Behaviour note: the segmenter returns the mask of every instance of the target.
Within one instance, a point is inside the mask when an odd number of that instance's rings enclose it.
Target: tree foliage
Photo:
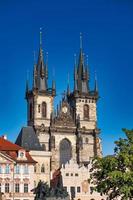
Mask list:
[[[129,200],[133,199],[133,130],[122,129],[126,135],[126,139],[121,139],[121,138],[117,141],[115,142],[116,146],[114,150],[114,155],[101,158],[97,158],[93,160],[92,170],[92,174],[91,179],[94,185],[94,190],[108,196],[108,198],[112,200],[117,198],[118,197],[123,200]]]

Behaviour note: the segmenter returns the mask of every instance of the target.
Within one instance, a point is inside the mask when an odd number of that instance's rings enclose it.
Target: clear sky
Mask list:
[[[34,49],[38,54],[39,40],[39,28],[43,26],[43,41],[44,53],[49,52],[49,82],[51,85],[52,77],[52,72],[54,68],[57,88],[57,92],[56,103],[62,95],[60,95],[66,88],[68,71],[70,75],[71,90],[73,88],[73,77],[74,53],[79,54],[79,33],[82,32],[83,36],[83,48],[86,55],[88,53],[90,73],[90,82],[91,88],[93,88],[94,78],[94,71],[97,70],[98,84],[101,99],[100,97],[98,104],[98,125],[101,130],[101,133],[104,155],[113,153],[113,142],[120,137],[125,137],[121,130],[122,127],[133,128],[133,1],[131,0],[59,0],[11,0],[1,0],[0,3],[0,135],[6,134],[10,140],[15,141],[21,127],[26,125],[26,102],[24,98],[25,94],[25,82],[28,69],[30,73],[30,80],[32,83],[33,57]]]

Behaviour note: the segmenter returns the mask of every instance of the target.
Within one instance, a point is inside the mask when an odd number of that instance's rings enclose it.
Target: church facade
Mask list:
[[[26,95],[25,95],[27,102],[27,127],[23,128],[17,138],[16,144],[23,146],[26,150],[34,151],[32,150],[50,152],[49,156],[50,164],[50,170],[53,171],[59,168],[67,163],[71,160],[80,165],[88,166],[91,158],[95,156],[102,156],[101,143],[99,135],[100,130],[97,126],[97,102],[99,98],[98,90],[97,85],[97,81],[95,80],[94,88],[92,91],[89,85],[90,74],[89,73],[88,64],[85,64],[84,54],[82,46],[82,36],[80,36],[81,43],[79,53],[78,62],[75,62],[74,69],[74,82],[73,91],[70,91],[69,84],[67,87],[67,91],[65,92],[63,97],[56,109],[54,107],[54,100],[56,96],[56,87],[54,79],[52,82],[52,86],[48,86],[48,63],[44,59],[44,55],[42,47],[42,42],[40,42],[39,52],[38,57],[37,63],[34,63],[33,78],[33,83],[32,88],[29,88],[28,83],[26,85]]]

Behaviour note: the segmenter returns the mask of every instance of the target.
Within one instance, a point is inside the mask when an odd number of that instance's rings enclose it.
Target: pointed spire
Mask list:
[[[38,64],[40,68],[40,77],[43,78],[44,78],[45,74],[44,65],[43,53],[42,44],[42,28],[40,28],[40,46],[39,51]]]
[[[88,67],[89,69],[88,60],[88,54],[86,57],[86,79],[88,82],[89,78],[89,72]]]
[[[35,54],[35,50],[34,52],[34,63],[33,76],[33,88],[37,88],[38,87],[37,84],[37,66],[35,62],[36,62]]]
[[[83,52],[83,65],[82,78],[84,80],[86,80],[86,73],[84,63],[84,56],[85,56]]]
[[[98,88],[97,79],[97,75],[95,70],[95,83],[94,90],[97,94],[98,92]]]
[[[28,93],[29,89],[29,83],[27,79],[26,81],[26,93]]]
[[[52,83],[52,95],[55,96],[56,94],[56,87],[55,80],[53,80]]]
[[[76,64],[77,66],[76,59],[76,54],[74,54],[74,91],[77,91],[77,69]]]
[[[67,83],[68,81],[67,86],[67,96],[71,95],[70,94],[70,89],[69,76],[69,72],[68,75],[68,79]]]
[[[26,99],[29,91],[29,71],[27,70],[26,85],[25,92],[25,97]]]
[[[48,78],[48,52],[46,52],[46,61],[45,74],[47,80]]]
[[[78,69],[78,79],[79,81],[77,82],[81,82],[83,74],[82,75],[83,71],[84,60],[83,56],[84,58],[83,53],[82,40],[82,33],[80,33],[80,52],[79,56]]]
[[[40,26],[40,47],[42,47],[42,28]]]
[[[82,33],[80,31],[80,50],[82,50],[83,41],[82,40]]]
[[[57,117],[59,114],[59,108],[57,103]]]

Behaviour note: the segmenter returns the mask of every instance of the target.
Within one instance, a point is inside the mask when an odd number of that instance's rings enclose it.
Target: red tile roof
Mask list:
[[[2,137],[0,137],[0,151],[5,154],[9,156],[15,161],[18,163],[36,163],[36,161],[32,159],[32,158],[29,153],[30,152],[28,152],[18,145],[15,144],[7,140]],[[19,150],[23,150],[27,153],[25,155],[27,159],[21,160],[23,159],[19,160],[17,159],[18,157],[18,152]]]
[[[7,140],[2,137],[0,137],[0,150],[5,151],[15,151],[13,150],[17,151],[21,149],[23,149],[23,148]]]

